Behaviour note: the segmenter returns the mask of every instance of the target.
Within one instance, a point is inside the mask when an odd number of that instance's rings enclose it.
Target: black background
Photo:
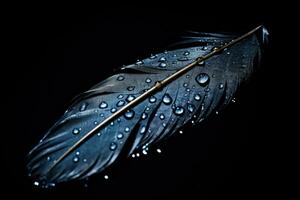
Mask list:
[[[273,158],[275,153],[273,149],[272,140],[275,134],[270,127],[275,125],[265,120],[274,117],[271,113],[276,92],[272,86],[273,74],[278,70],[274,60],[276,43],[279,31],[275,25],[276,19],[269,9],[246,5],[239,8],[229,6],[218,9],[189,6],[173,8],[151,7],[130,7],[106,8],[99,6],[92,10],[79,7],[75,8],[65,7],[60,9],[46,5],[37,8],[29,5],[14,10],[11,15],[7,15],[8,33],[7,41],[10,45],[13,58],[7,68],[11,75],[9,101],[15,105],[8,117],[12,123],[3,145],[4,169],[5,191],[9,196],[20,195],[34,199],[50,199],[64,197],[86,199],[172,199],[177,197],[191,199],[214,199],[218,198],[249,199],[277,194],[278,175],[274,175],[277,170]],[[75,182],[62,184],[50,189],[40,189],[33,186],[32,181],[26,177],[25,166],[25,157],[29,150],[38,142],[42,135],[64,111],[71,98],[112,74],[117,67],[135,62],[139,58],[143,58],[161,50],[177,38],[184,30],[245,32],[263,23],[270,32],[270,41],[261,67],[253,76],[249,83],[243,86],[236,96],[237,102],[231,105],[217,116],[213,116],[210,120],[201,125],[186,128],[183,135],[178,135],[157,147],[162,148],[163,154],[154,153],[136,160],[126,159],[113,166],[108,172],[110,179],[105,181],[102,174],[92,177],[89,182]]]

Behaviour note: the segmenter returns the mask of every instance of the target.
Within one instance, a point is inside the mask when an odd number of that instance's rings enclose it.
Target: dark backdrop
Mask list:
[[[272,74],[276,67],[273,60],[276,35],[275,19],[271,12],[264,8],[250,7],[246,6],[238,9],[228,6],[217,10],[191,6],[172,8],[121,7],[108,9],[99,6],[96,12],[80,7],[76,9],[68,8],[60,9],[44,6],[37,8],[29,6],[15,10],[12,15],[8,15],[9,29],[8,41],[13,50],[12,66],[8,67],[12,78],[7,84],[12,86],[9,95],[10,102],[14,104],[9,117],[12,123],[3,143],[4,173],[5,187],[1,188],[10,196],[17,194],[30,199],[56,199],[60,197],[93,199],[172,199],[176,197],[191,199],[213,199],[217,198],[250,199],[258,197],[267,197],[271,194],[276,194],[275,187],[277,178],[271,163],[273,155],[270,140],[274,135],[266,119],[270,117],[270,112],[275,91],[271,86]],[[115,68],[125,64],[129,64],[152,53],[162,50],[173,41],[185,30],[245,32],[262,23],[269,29],[271,39],[261,67],[247,85],[243,86],[236,96],[236,102],[219,114],[203,124],[186,128],[183,135],[177,135],[167,142],[158,145],[162,150],[162,154],[153,153],[139,159],[128,159],[116,164],[107,172],[111,178],[105,181],[102,174],[94,176],[87,182],[74,182],[49,189],[40,189],[33,186],[32,181],[26,177],[25,166],[25,157],[28,152],[39,140],[43,134],[65,110],[71,98],[112,74]]]

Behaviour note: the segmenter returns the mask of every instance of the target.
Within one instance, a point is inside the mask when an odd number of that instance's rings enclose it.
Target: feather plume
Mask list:
[[[207,118],[210,114],[220,110],[230,102],[239,85],[250,76],[254,68],[254,63],[260,59],[261,52],[259,38],[253,34],[205,60],[201,60],[190,70],[170,82],[120,115],[112,119],[101,128],[95,129],[98,125],[133,101],[154,85],[165,79],[196,60],[203,57],[213,51],[215,47],[219,47],[232,41],[236,37],[232,35],[201,33],[193,32],[191,36],[187,37],[175,45],[172,50],[156,54],[130,65],[121,68],[119,72],[94,86],[89,90],[77,96],[64,114],[45,135],[38,145],[36,145],[28,155],[29,161],[27,166],[30,174],[36,181],[44,181],[47,185],[55,183],[68,181],[74,179],[82,179],[102,171],[112,164],[121,154],[129,156],[137,149],[142,149],[169,137],[173,135],[183,126],[188,123],[198,123]],[[91,135],[74,147],[75,144],[89,133]],[[263,41],[267,32],[263,29]],[[73,147],[72,151],[68,151]]]

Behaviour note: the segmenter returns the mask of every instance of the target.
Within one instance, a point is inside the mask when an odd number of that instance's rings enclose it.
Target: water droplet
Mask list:
[[[180,129],[179,134],[183,134],[183,130],[182,132]]]
[[[131,157],[134,158],[135,158],[135,154],[132,154]]]
[[[124,115],[125,118],[128,119],[132,119],[134,117],[135,113],[133,110],[127,110]]]
[[[143,125],[140,131],[141,134],[144,134],[146,130],[146,127],[144,126]]]
[[[112,151],[116,150],[117,146],[118,145],[114,142],[113,141],[110,145],[110,150]]]
[[[83,162],[87,162],[87,159],[85,158],[84,157]]]
[[[98,135],[96,136],[101,136],[101,132],[100,132],[96,134]]]
[[[169,94],[165,94],[163,98],[163,103],[167,105],[170,105],[172,103],[172,99]]]
[[[193,119],[191,122],[192,125],[195,125],[195,121]]]
[[[128,87],[127,88],[128,91],[132,91],[136,88],[134,86],[130,86]]]
[[[73,162],[76,163],[79,161],[79,157],[75,156],[73,159]]]
[[[188,61],[189,60],[188,57],[181,57],[176,60],[180,61]]]
[[[151,109],[148,107],[147,106],[145,110],[148,111]]]
[[[150,59],[154,59],[157,58],[157,55],[152,55],[151,53]]]
[[[182,115],[184,112],[184,108],[180,106],[177,106],[174,111],[175,114],[178,115]]]
[[[110,125],[113,126],[114,124],[114,122],[111,122]]]
[[[122,134],[124,133],[120,133],[117,135],[117,139],[122,139],[124,135]]]
[[[222,84],[219,84],[219,89],[223,89],[224,88],[224,84],[220,83]]]
[[[187,87],[188,85],[189,84],[185,83],[184,82],[183,87]]]
[[[162,153],[161,149],[157,148],[159,149],[156,149],[157,153],[160,153],[158,154]]]
[[[185,56],[189,55],[191,53],[188,51],[186,51],[182,54]]]
[[[153,81],[149,78],[146,78],[145,82],[147,83],[151,83]]]
[[[146,150],[142,150],[142,152],[145,156],[146,155],[148,154]]]
[[[186,92],[190,92],[190,88],[186,88]]]
[[[156,97],[155,96],[151,96],[149,99],[150,104],[151,103],[155,103],[156,101]]]
[[[119,81],[123,81],[125,78],[125,77],[121,75],[117,77],[118,82]]]
[[[122,99],[124,96],[121,94],[117,96],[118,99]]]
[[[104,179],[107,180],[109,179],[109,176],[108,175],[104,175]]]
[[[208,84],[210,80],[209,76],[205,73],[199,73],[201,74],[197,75],[196,79],[197,83],[201,86],[205,86],[208,85]]]
[[[110,113],[113,113],[117,111],[117,109],[116,108],[112,108],[110,111],[112,112]]]
[[[137,60],[136,64],[139,65],[141,65],[145,62],[138,60]]]
[[[164,57],[162,57],[158,60],[161,62],[165,62],[166,60],[166,58]]]
[[[78,151],[75,153],[78,157],[80,154],[80,152]]]
[[[248,66],[246,64],[242,64],[242,68],[246,68]]]
[[[167,64],[163,62],[162,61],[159,65],[159,67],[164,68],[168,65]]]
[[[198,62],[197,65],[200,66],[205,66],[205,61],[200,61],[202,62]]]
[[[201,48],[204,50],[208,50],[208,48],[209,47],[205,46]]]
[[[208,88],[204,88],[206,89],[203,91],[208,92],[210,91],[210,88],[206,87]],[[205,97],[207,97],[206,95]]]
[[[227,55],[230,55],[230,52],[228,50]]]
[[[191,76],[188,74],[187,73],[186,78],[189,78]]]
[[[128,95],[128,97],[126,99],[127,102],[129,102],[135,99],[135,96],[133,95]]]
[[[219,113],[217,110],[216,112],[215,112],[217,116]]]
[[[80,130],[78,128],[74,128],[72,132],[75,136],[76,135],[80,133]]]
[[[236,101],[234,97],[231,101],[234,103],[236,103]]]
[[[121,106],[125,105],[125,101],[123,100],[121,100],[117,102],[117,107],[121,107]]]
[[[128,128],[127,126],[124,130],[126,131],[124,132],[129,132],[130,130],[129,126]]]
[[[100,117],[104,117],[104,113],[102,113],[101,112]]]
[[[47,161],[50,161],[51,159],[51,157],[49,155],[47,158]]]
[[[36,186],[39,186],[39,182],[37,181],[36,180],[33,184]]]
[[[148,114],[144,112],[142,115],[142,117],[141,117],[143,120],[147,118],[148,116]]]
[[[165,127],[166,125],[166,123],[163,123],[162,126]]]
[[[138,153],[136,153],[136,157],[140,157],[140,154]]]
[[[194,112],[195,108],[196,107],[192,104],[188,104],[187,108],[189,112],[192,112],[190,113]]]
[[[164,114],[160,114],[159,118],[162,120],[166,119],[165,118]]]
[[[82,111],[86,110],[86,109],[88,105],[87,103],[83,103],[80,107],[80,109],[78,110]]]
[[[104,101],[102,101],[99,106],[99,108],[103,109],[108,107],[108,104]]]

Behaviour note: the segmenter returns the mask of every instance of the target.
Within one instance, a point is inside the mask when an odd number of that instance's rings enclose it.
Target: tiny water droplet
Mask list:
[[[104,117],[104,113],[102,113],[101,112],[100,117]]]
[[[76,163],[80,160],[79,159],[76,155],[73,159],[73,162]]]
[[[78,110],[82,111],[86,110],[86,109],[88,105],[87,103],[83,103],[80,107],[80,109]]]
[[[134,158],[135,158],[135,154],[132,154],[131,157]]]
[[[187,73],[186,78],[189,78],[191,76],[188,74]]]
[[[136,153],[136,157],[140,157],[140,154],[138,153]]]
[[[234,97],[231,101],[234,103],[236,103],[236,99]]]
[[[130,130],[129,126],[128,128],[127,126],[124,130],[126,131],[124,132],[129,132]]]
[[[102,101],[99,106],[99,108],[103,109],[108,107],[108,104],[104,101]]]
[[[228,50],[227,55],[230,55],[230,52]]]
[[[192,112],[190,113],[194,112],[195,108],[196,107],[192,104],[188,104],[187,108],[189,112]]]
[[[183,130],[182,132],[180,129],[179,134],[183,134]]]
[[[149,78],[146,78],[145,82],[147,83],[151,83],[153,81]]]
[[[168,65],[167,64],[163,62],[162,61],[159,65],[159,67],[164,68]]]
[[[210,91],[210,88],[206,87],[208,88],[204,88],[206,89],[203,91],[208,92]],[[206,97],[207,97],[207,96],[206,95]]]
[[[162,153],[161,149],[157,148],[159,149],[156,149],[157,153],[160,153],[158,154]]]
[[[222,84],[219,84],[219,89],[223,89],[224,88],[224,84],[220,83]]]
[[[166,119],[165,118],[164,114],[160,114],[159,118],[162,120]]]
[[[100,132],[96,134],[98,135],[96,136],[101,136],[101,132]]]
[[[155,96],[151,96],[149,99],[150,104],[151,103],[155,103],[156,101],[156,97]]]
[[[118,145],[114,142],[113,141],[110,145],[110,150],[112,151],[116,150],[117,146]]]
[[[208,48],[209,47],[205,46],[201,48],[204,50],[208,50]]]
[[[97,125],[99,123],[96,121],[94,121],[94,124]]]
[[[136,64],[139,65],[141,65],[145,62],[138,60],[137,60]]]
[[[154,59],[157,58],[157,55],[155,55],[151,54],[150,59]]]
[[[148,154],[146,150],[142,150],[142,152],[145,156],[146,155]]]
[[[47,158],[47,161],[50,161],[51,159],[51,157],[49,155]]]
[[[120,133],[117,135],[117,139],[122,139],[124,135],[122,134],[124,133]]]
[[[162,57],[158,60],[161,62],[165,62],[166,60],[166,58],[164,57]]]
[[[190,92],[190,88],[186,88],[186,92]]]
[[[114,122],[111,122],[110,125],[113,126],[114,124]]]
[[[78,128],[74,128],[72,132],[75,136],[76,135],[80,133],[80,130]]]
[[[117,77],[118,82],[119,81],[123,81],[125,78],[125,77],[121,75]]]
[[[33,184],[36,186],[39,186],[39,182],[37,181],[36,180]]]
[[[127,88],[128,91],[132,91],[136,88],[134,86],[130,86],[128,87]]]
[[[146,130],[146,127],[144,126],[143,125],[140,131],[141,134],[144,134]]]
[[[124,115],[125,118],[128,119],[132,119],[134,117],[135,113],[133,110],[127,110]]]
[[[197,83],[201,86],[205,86],[208,85],[208,84],[210,80],[209,76],[205,73],[199,73],[201,74],[197,75],[196,79]]]
[[[148,107],[147,106],[145,110],[148,111],[151,109]]]
[[[189,84],[185,83],[184,82],[183,87],[187,87],[188,85]]]
[[[180,61],[188,61],[190,59],[187,57],[181,57],[176,60]]]
[[[125,105],[125,101],[123,100],[121,100],[117,102],[117,107],[120,107]]]
[[[83,162],[87,162],[87,159],[85,158],[84,157]]]
[[[191,53],[188,51],[186,51],[182,54],[185,56],[189,55]]]
[[[192,119],[191,124],[194,125],[195,123],[194,119],[193,121]]]
[[[125,96],[121,94],[116,97],[119,99],[121,99]]]
[[[216,112],[215,112],[217,116],[219,113],[217,110]]]
[[[126,99],[127,102],[129,102],[135,99],[135,96],[133,95],[128,95],[128,97]]]
[[[162,126],[165,127],[166,125],[166,123],[163,123]]]
[[[80,152],[78,151],[75,153],[78,157],[80,154]]]
[[[142,115],[142,117],[141,117],[143,120],[147,118],[148,116],[148,114],[144,112]]]
[[[205,66],[205,61],[200,61],[202,62],[198,62],[197,65],[200,66]]]
[[[172,99],[170,95],[166,93],[163,98],[163,103],[167,105],[170,105],[172,103]]]
[[[174,111],[175,114],[178,115],[182,115],[184,112],[184,108],[181,106],[177,106]]]
[[[117,111],[117,109],[116,108],[112,108],[110,111],[112,112],[110,113],[113,113]]]
[[[109,179],[109,176],[108,175],[104,175],[104,179],[107,180]]]

